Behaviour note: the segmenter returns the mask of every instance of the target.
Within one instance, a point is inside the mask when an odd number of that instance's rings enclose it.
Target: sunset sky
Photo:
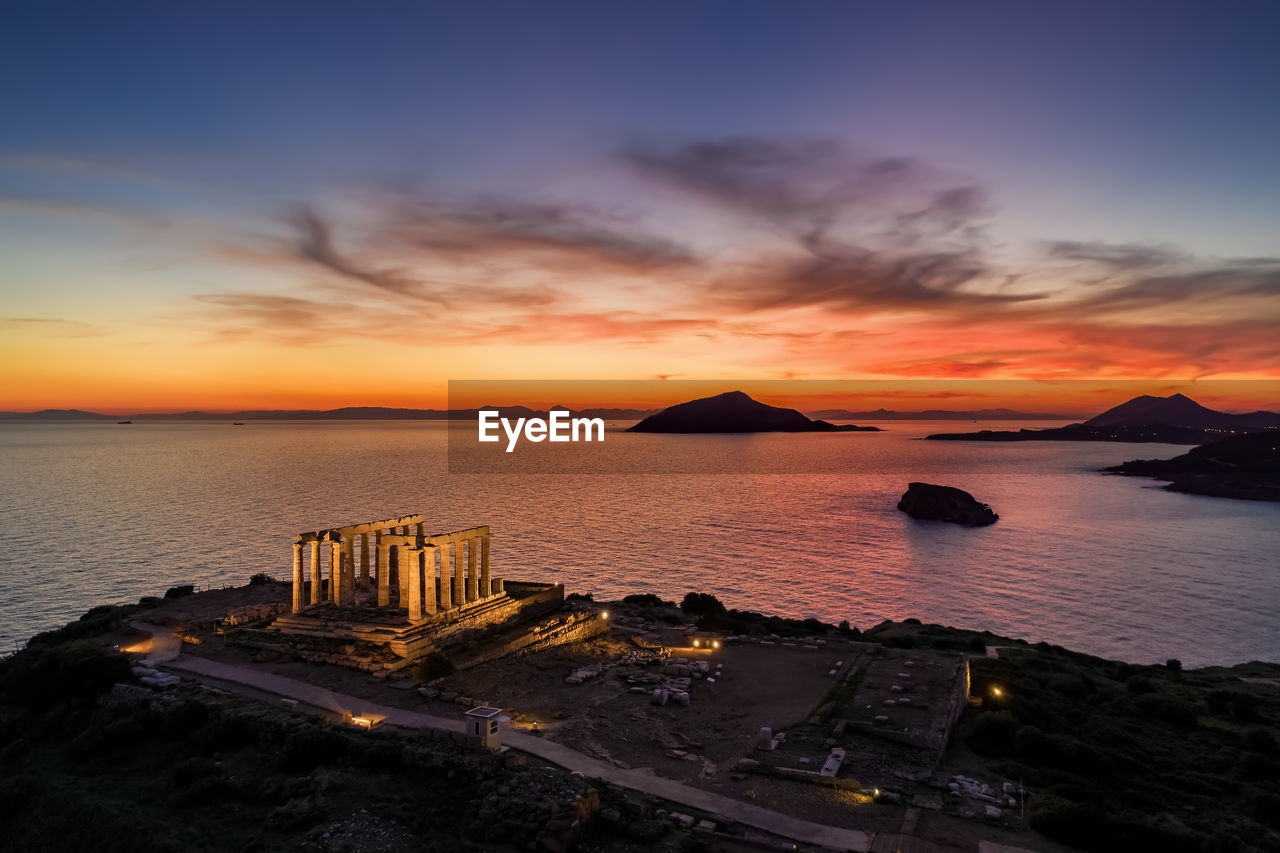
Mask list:
[[[101,411],[445,405],[447,379],[1075,379],[1122,391],[1142,379],[1194,394],[1195,380],[1280,379],[1280,3],[777,2],[245,3],[223,2],[7,2],[0,16],[0,410],[82,407]],[[901,408],[943,407],[913,396],[905,383]]]

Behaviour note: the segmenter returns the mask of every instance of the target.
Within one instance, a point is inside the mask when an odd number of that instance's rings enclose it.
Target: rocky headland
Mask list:
[[[435,683],[453,691],[488,681],[515,703],[536,702],[548,736],[570,750],[589,749],[622,769],[638,759],[659,776],[696,776],[682,783],[805,819],[862,828],[868,837],[900,833],[909,802],[920,815],[912,838],[973,853],[991,841],[1034,850],[1275,850],[1280,842],[1280,666],[1261,662],[1184,670],[1179,661],[1139,665],[1107,660],[1051,645],[907,619],[858,628],[728,609],[709,593],[689,593],[680,604],[643,593],[606,604],[621,628],[614,639],[487,664]],[[467,747],[456,739],[392,726],[365,731],[321,712],[185,677],[156,677],[154,667],[120,650],[139,640],[130,623],[159,621],[172,600],[149,598],[136,605],[97,607],[0,662],[0,848],[28,851],[405,851],[459,848],[562,851],[578,848],[613,853],[643,849],[818,849],[772,837],[738,821],[542,763],[516,750],[500,755]],[[918,770],[913,749],[851,724],[874,686],[854,672],[832,679],[823,660],[882,660],[911,673],[911,696],[922,697],[928,670],[949,660],[965,667],[967,696],[940,767]],[[389,705],[441,715],[450,705],[441,691],[290,661],[245,663],[319,682],[343,676],[340,691],[362,691]],[[669,636],[717,636],[726,642],[692,682],[693,703],[657,705],[628,685],[673,678]],[[787,736],[765,748],[743,735],[772,704],[802,708],[777,721]],[[821,784],[814,766],[837,743],[848,749],[845,770]],[[214,592],[183,597],[190,614],[216,609]],[[787,697],[789,679],[828,693],[820,699]],[[924,713],[886,698],[872,713]],[[212,639],[187,649],[220,657]],[[743,755],[747,757],[707,764],[705,754]],[[270,584],[239,593],[269,598]],[[742,704],[733,691],[759,698]],[[591,680],[564,676],[588,670]]]
[[[1280,430],[1269,430],[1264,432],[1236,435],[1197,447],[1182,455],[1169,459],[1132,460],[1103,470],[1107,473],[1154,478],[1171,481],[1163,488],[1176,492],[1259,501],[1280,501]]]
[[[733,391],[711,397],[698,399],[674,405],[646,418],[629,428],[630,432],[702,434],[727,433],[880,431],[877,427],[838,425],[821,420],[812,420],[795,409],[771,406],[755,400],[742,391]]]
[[[999,517],[987,504],[979,502],[970,493],[957,488],[912,481],[897,505],[898,509],[917,519],[949,522],[969,526],[985,526],[995,523]]]

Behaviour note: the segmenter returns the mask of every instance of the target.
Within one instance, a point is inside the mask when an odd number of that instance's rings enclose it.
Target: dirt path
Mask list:
[[[808,821],[685,785],[679,782],[617,767],[592,758],[563,745],[527,733],[505,731],[502,740],[512,748],[541,758],[569,770],[726,818],[781,837],[837,850],[870,851],[871,834]],[[136,622],[138,629],[151,631],[155,640],[151,657],[164,667],[232,686],[283,697],[328,713],[383,716],[385,724],[414,729],[428,728],[456,732],[463,731],[463,721],[382,705],[275,674],[198,657],[180,655],[180,645],[168,629]]]

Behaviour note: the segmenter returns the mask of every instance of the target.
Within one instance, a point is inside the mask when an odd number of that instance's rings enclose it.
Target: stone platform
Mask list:
[[[295,613],[281,615],[265,628],[240,630],[229,636],[230,642],[251,647],[278,648],[283,640],[304,657],[371,670],[394,670],[403,668],[431,653],[538,619],[559,609],[564,601],[564,588],[557,584],[510,582],[502,592],[415,620],[410,618],[406,609],[359,603],[341,606],[326,601]]]

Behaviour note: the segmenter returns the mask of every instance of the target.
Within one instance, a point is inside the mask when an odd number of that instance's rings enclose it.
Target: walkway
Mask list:
[[[864,852],[871,850],[870,833],[811,822],[689,786],[680,782],[614,766],[592,758],[566,746],[522,732],[508,730],[503,732],[503,742],[513,748],[548,761],[568,770],[744,824],[784,838],[831,849]],[[268,672],[181,654],[179,645],[167,628],[135,622],[133,626],[153,633],[153,660],[166,668],[291,699],[328,712],[360,716],[373,714],[384,716],[384,723],[412,729],[429,729],[463,732],[463,721],[378,704]]]

